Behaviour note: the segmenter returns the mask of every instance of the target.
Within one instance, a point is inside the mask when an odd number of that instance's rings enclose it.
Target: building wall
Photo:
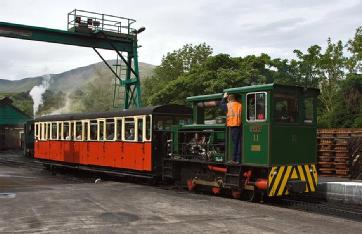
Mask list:
[[[19,127],[9,126],[1,126],[0,129],[0,150],[19,149],[23,148],[22,147],[22,133],[24,132],[23,128]]]
[[[12,100],[6,96],[5,98],[0,100],[0,150],[15,149],[21,149],[22,145],[22,138],[24,130],[24,123],[31,118],[12,104]]]

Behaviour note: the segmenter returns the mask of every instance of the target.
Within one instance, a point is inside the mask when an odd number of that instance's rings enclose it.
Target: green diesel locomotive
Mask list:
[[[242,115],[242,149],[241,162],[237,164],[228,163],[231,158],[233,146],[229,129],[225,126],[225,116],[214,117],[221,114],[218,108],[223,93],[190,97],[186,99],[193,107],[193,120],[192,124],[177,125],[172,127],[167,153],[164,157],[163,178],[178,181],[192,190],[198,187],[209,188],[213,193],[217,194],[223,191],[230,191],[235,198],[245,194],[249,199],[255,199],[259,195],[272,197],[286,195],[290,193],[296,193],[315,192],[317,184],[317,176],[316,161],[317,157],[316,132],[316,111],[318,89],[300,87],[275,84],[267,84],[225,89],[224,92],[236,95],[243,108]]]

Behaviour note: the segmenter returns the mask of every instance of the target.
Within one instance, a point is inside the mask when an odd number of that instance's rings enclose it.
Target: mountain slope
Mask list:
[[[104,78],[110,78],[114,75],[111,73],[103,62],[101,62],[82,67],[77,68],[58,74],[52,74],[50,83],[49,90],[56,91],[63,91],[67,92],[72,91],[76,89],[81,89],[88,82],[95,78],[97,75],[108,76]],[[42,80],[42,76],[37,77],[29,78],[14,81],[8,80],[0,79],[0,93],[14,93],[27,92],[31,90],[33,86],[41,84]],[[155,66],[150,64],[144,63],[139,63],[140,75],[141,79],[152,75]],[[109,61],[110,64],[114,64],[116,61]]]
[[[15,80],[15,81],[0,79],[0,93],[18,93],[27,91],[31,90],[32,87],[41,83],[42,79],[41,77],[36,77],[32,78],[27,78],[19,80]]]

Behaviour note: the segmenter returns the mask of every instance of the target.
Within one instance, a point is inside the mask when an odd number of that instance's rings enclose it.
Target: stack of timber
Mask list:
[[[319,174],[325,176],[335,176],[340,177],[351,178],[356,176],[356,174],[360,174],[358,168],[362,160],[361,156],[362,144],[362,129],[346,129],[342,128],[340,129],[318,129],[317,137],[318,141],[318,166]]]

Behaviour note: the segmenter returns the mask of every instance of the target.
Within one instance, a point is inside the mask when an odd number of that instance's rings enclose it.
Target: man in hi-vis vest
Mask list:
[[[222,109],[226,112],[226,124],[229,129],[231,133],[231,136],[234,147],[233,148],[233,159],[228,163],[241,163],[241,146],[242,124],[241,118],[242,114],[242,104],[236,100],[236,99],[235,95],[231,94],[224,93],[223,98],[220,105]]]

